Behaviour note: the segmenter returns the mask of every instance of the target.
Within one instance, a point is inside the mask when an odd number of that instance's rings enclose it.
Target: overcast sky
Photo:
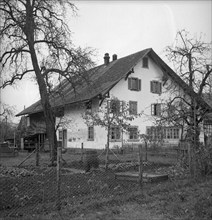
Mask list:
[[[202,33],[206,42],[211,42],[212,32],[212,0],[186,1],[129,1],[73,1],[78,9],[78,16],[68,16],[70,28],[73,31],[72,38],[74,44],[83,47],[90,47],[96,49],[97,55],[94,60],[98,64],[102,64],[104,53],[108,52],[112,57],[112,54],[117,54],[119,58],[136,52],[151,47],[161,58],[165,58],[164,49],[165,47],[172,44],[178,30],[185,29],[194,36]],[[37,85],[31,81],[25,80],[13,88],[6,88],[1,93],[1,97],[3,102],[16,107],[16,114],[35,102],[40,98]],[[21,118],[16,118],[17,122]]]

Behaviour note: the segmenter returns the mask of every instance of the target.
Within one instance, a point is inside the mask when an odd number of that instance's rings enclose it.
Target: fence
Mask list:
[[[114,172],[112,171],[121,171],[130,169],[136,171],[139,169],[138,156],[138,150],[122,152],[110,152],[110,158],[115,159],[109,164],[110,171],[106,172],[104,170],[104,159],[105,155],[103,151],[98,151],[98,157],[100,161],[100,169],[93,172],[85,173],[83,160],[85,163],[86,157],[86,150],[84,150],[84,155],[80,152],[68,152],[63,155],[59,149],[57,156],[57,165],[54,167],[48,167],[48,153],[44,153],[40,152],[40,156],[39,160],[36,160],[36,152],[28,154],[28,158],[26,161],[26,153],[23,157],[21,151],[18,157],[22,160],[12,165],[7,160],[7,166],[4,165],[0,166],[0,217],[7,218],[30,216],[53,212],[65,208],[69,209],[71,214],[77,213],[84,205],[87,201],[88,204],[97,203],[102,199],[106,200],[127,192],[131,192],[134,187],[135,190],[140,188],[137,182],[128,182],[115,179]],[[144,169],[153,169],[155,165],[150,163],[149,167],[144,167]],[[39,166],[35,166],[37,161],[39,162]],[[17,158],[10,158],[10,160],[16,160]]]

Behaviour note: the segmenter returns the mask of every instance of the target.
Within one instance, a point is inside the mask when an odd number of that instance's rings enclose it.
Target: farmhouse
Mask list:
[[[120,146],[127,144],[137,145],[140,141],[138,134],[147,134],[156,140],[160,138],[159,131],[156,126],[156,122],[161,116],[165,103],[173,97],[178,96],[189,98],[194,98],[206,111],[211,108],[208,103],[201,98],[192,90],[186,84],[151,48],[149,48],[119,59],[116,54],[112,55],[111,61],[108,53],[105,54],[103,64],[93,68],[86,72],[89,81],[81,83],[73,89],[72,85],[65,79],[62,84],[55,88],[54,92],[51,98],[51,104],[54,108],[57,116],[56,121],[59,128],[57,132],[58,140],[62,141],[64,147],[73,148],[80,148],[82,144],[87,148],[104,148],[107,141],[107,130],[103,127],[90,125],[86,124],[83,115],[86,111],[96,111],[108,104],[108,100],[115,98],[129,105],[129,114],[140,115],[130,122],[128,131],[122,132],[119,126],[112,126],[110,130],[110,147]],[[17,116],[27,116],[27,121],[28,129],[35,136],[41,133],[45,135],[44,123],[41,102],[39,101],[20,112]],[[186,135],[182,131],[180,127],[171,124],[163,125],[163,146],[177,145],[182,137]],[[202,142],[204,139],[203,127],[200,136]],[[42,142],[47,137],[42,136]]]

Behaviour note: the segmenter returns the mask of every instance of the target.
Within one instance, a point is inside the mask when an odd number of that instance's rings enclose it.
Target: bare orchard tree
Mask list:
[[[6,117],[10,117],[14,116],[15,108],[16,107],[5,104],[1,102],[0,103],[0,117],[1,119],[5,119]]]
[[[3,88],[9,85],[12,85],[23,78],[28,75],[34,76],[38,85],[47,129],[47,133],[50,145],[51,163],[55,160],[56,145],[55,122],[55,115],[50,101],[51,95],[50,91],[54,85],[55,80],[58,82],[65,78],[74,88],[79,81],[79,78],[87,80],[83,73],[88,67],[90,68],[92,64],[90,57],[91,51],[87,49],[76,48],[71,41],[71,33],[65,21],[65,12],[76,13],[76,7],[68,0],[0,0],[0,20],[1,24],[0,31],[0,42],[1,46],[0,59],[1,66],[3,73],[2,78],[4,79],[0,87]]]
[[[2,142],[9,136],[13,136],[14,130],[14,126],[12,122],[12,118],[14,115],[15,108],[14,106],[10,106],[1,102],[0,103],[0,142]]]
[[[87,110],[83,116],[86,122],[89,126],[100,126],[106,129],[107,130],[107,134],[106,153],[105,166],[106,170],[108,169],[109,157],[109,149],[110,138],[112,134],[112,133],[117,132],[118,139],[120,139],[123,134],[124,131],[128,131],[129,125],[130,127],[130,123],[135,117],[139,117],[140,114],[135,113],[131,114],[130,115],[129,108],[128,104],[114,97],[113,98],[106,100],[105,101],[99,109],[95,110]],[[112,131],[112,127],[117,128],[117,130],[116,131]]]
[[[191,143],[192,149],[191,148],[194,163],[193,170],[195,173],[197,163],[196,162],[197,158],[196,157],[200,149],[199,139],[200,133],[200,126],[203,120],[209,109],[208,105],[202,108],[202,103],[196,102],[196,97],[204,97],[204,94],[209,92],[211,88],[210,80],[209,80],[212,73],[211,58],[211,43],[206,43],[202,40],[202,36],[198,37],[190,37],[189,32],[182,30],[177,33],[176,39],[173,45],[166,48],[167,56],[170,62],[172,62],[176,72],[184,81],[188,86],[190,90],[196,92],[193,93],[195,97],[190,97],[176,92],[177,88],[172,84],[166,89],[172,90],[173,93],[178,94],[173,96],[168,102],[166,107],[164,108],[164,112],[167,112],[162,115],[161,120],[176,125],[185,129],[186,127],[186,137],[189,141]]]

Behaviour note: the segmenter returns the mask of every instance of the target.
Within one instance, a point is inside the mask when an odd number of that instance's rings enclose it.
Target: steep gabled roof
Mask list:
[[[183,88],[184,91],[192,97],[195,97],[198,102],[199,103],[206,108],[211,108],[208,104],[191,89],[188,86],[151,48],[146,49],[125,57],[113,61],[106,65],[106,64],[98,66],[89,70],[85,73],[89,81],[85,82],[86,81],[82,82],[74,88],[72,86],[67,80],[64,80],[60,86],[56,87],[53,94],[50,99],[50,102],[53,107],[57,107],[75,103],[84,102],[88,101],[97,96],[106,94],[108,91],[122,79],[126,77],[132,69],[141,59],[147,55],[153,59],[161,68],[164,72]],[[16,115],[19,116],[27,114],[31,114],[39,112],[42,112],[42,106],[40,101],[38,101],[21,112]]]

